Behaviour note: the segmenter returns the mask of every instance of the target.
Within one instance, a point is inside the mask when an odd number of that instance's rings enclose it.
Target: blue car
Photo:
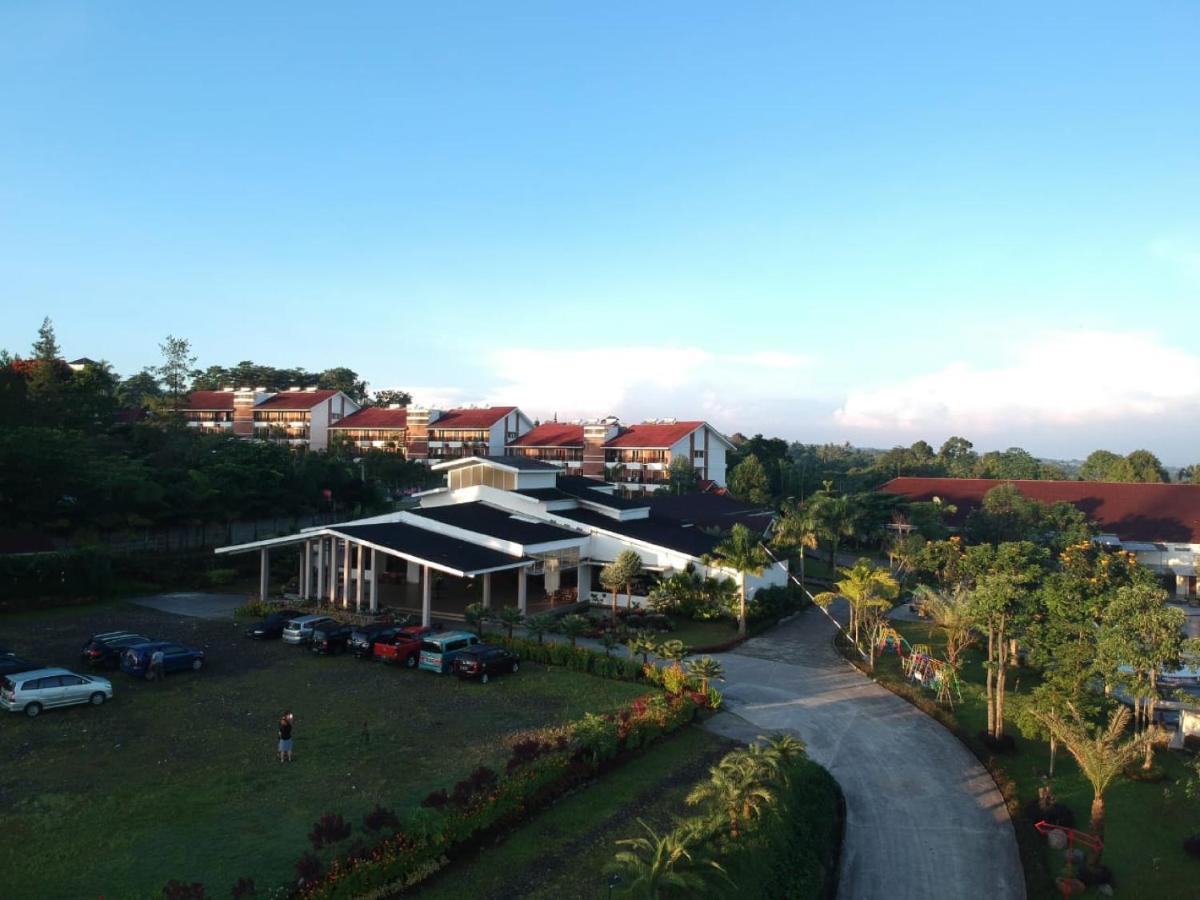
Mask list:
[[[188,647],[168,642],[148,642],[128,647],[122,655],[120,667],[122,671],[137,677],[148,677],[152,655],[157,651],[163,652],[163,673],[185,670],[200,670],[204,663],[205,655],[203,650]]]
[[[453,661],[466,649],[479,643],[479,638],[473,633],[461,631],[452,631],[441,633],[429,634],[424,637],[420,646],[419,665],[421,669],[442,673],[449,672]]]

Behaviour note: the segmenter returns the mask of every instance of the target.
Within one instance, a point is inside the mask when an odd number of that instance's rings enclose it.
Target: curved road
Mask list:
[[[842,659],[832,647],[833,625],[818,609],[810,608],[792,620],[720,657],[726,673],[725,708],[731,713],[708,720],[713,730],[743,740],[768,731],[787,730],[806,742],[811,757],[832,772],[846,795],[847,819],[838,895],[846,900],[964,897],[1025,898],[1024,880],[1012,825],[1000,794],[988,773],[958,739],[909,703],[866,678]]]

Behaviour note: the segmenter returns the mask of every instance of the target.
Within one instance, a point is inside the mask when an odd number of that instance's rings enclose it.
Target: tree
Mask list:
[[[1164,467],[1158,458],[1150,450],[1138,449],[1130,453],[1126,458],[1132,476],[1131,480],[1135,482],[1150,483],[1159,483],[1169,481],[1169,477]]]
[[[847,495],[836,495],[826,492],[822,492],[813,498],[813,515],[815,519],[819,538],[828,542],[829,548],[829,567],[831,572],[836,570],[838,549],[842,540],[853,537],[857,531],[859,516],[859,508],[854,499]]]
[[[738,623],[739,634],[744,635],[747,628],[745,579],[747,574],[759,576],[770,563],[770,559],[760,540],[745,526],[739,523],[734,525],[729,537],[714,548],[712,552],[703,557],[705,564],[733,570],[737,575],[739,598]]]
[[[508,638],[512,639],[514,628],[520,626],[526,618],[517,607],[504,607],[495,614],[494,619],[504,627]]]
[[[772,786],[779,773],[775,758],[743,749],[728,754],[709,770],[709,778],[696,786],[686,797],[687,805],[711,804],[722,818],[732,839],[738,840],[745,822],[759,816],[778,803],[778,793]]]
[[[1079,477],[1086,481],[1113,481],[1126,479],[1114,477],[1117,465],[1123,461],[1123,457],[1113,452],[1101,449],[1090,453],[1079,469]]]
[[[611,592],[612,599],[611,612],[611,621],[615,624],[617,617],[618,605],[617,600],[618,592],[625,583],[624,575],[619,569],[615,561],[601,568],[598,579],[602,587]]]
[[[192,369],[197,358],[192,354],[189,340],[168,335],[159,346],[162,354],[162,363],[152,370],[162,383],[165,389],[168,410],[177,414],[182,407]]]
[[[52,321],[49,317],[45,317],[42,324],[38,330],[38,339],[32,344],[32,355],[34,360],[44,363],[53,363],[61,360],[62,354],[57,341]]]
[[[948,474],[954,477],[969,477],[974,471],[979,456],[973,450],[973,443],[963,437],[953,436],[945,441],[938,452],[938,459],[946,467]]]
[[[569,640],[572,649],[576,648],[578,638],[591,629],[591,623],[586,617],[576,614],[571,614],[562,618],[560,625],[561,631]]]
[[[756,456],[751,455],[735,466],[728,477],[729,490],[738,498],[755,505],[764,505],[770,502],[770,484],[764,467]]]
[[[393,389],[380,390],[375,391],[371,400],[371,405],[384,407],[393,405],[401,407],[408,407],[412,402],[412,398],[410,393],[406,391]]]
[[[704,656],[690,661],[687,667],[688,674],[701,680],[701,692],[707,693],[710,681],[715,680],[724,680],[724,671],[722,665],[710,656]]]
[[[936,590],[924,585],[918,586],[913,593],[935,625],[945,632],[945,649],[947,662],[956,672],[961,669],[962,655],[968,648],[978,642],[970,603],[972,597],[964,584],[960,583],[948,589]]]
[[[678,666],[691,654],[691,648],[687,647],[681,640],[676,639],[672,639],[663,642],[658,645],[656,652],[659,657]]]
[[[1040,463],[1030,454],[1022,448],[1013,447],[1003,451],[993,451],[985,454],[978,460],[975,476],[982,478],[1011,480],[1035,480],[1041,477],[1042,472]]]
[[[798,553],[800,564],[800,584],[802,589],[806,590],[805,559],[807,549],[817,549],[818,545],[819,522],[814,512],[814,506],[812,502],[805,503],[789,503],[784,507],[781,517],[777,520],[772,539],[773,545],[787,554]]]
[[[336,367],[324,371],[317,376],[318,386],[324,389],[332,389],[341,391],[352,400],[360,405],[365,403],[367,398],[367,382],[359,378],[357,373],[346,367]]]
[[[678,495],[693,493],[699,488],[700,478],[695,465],[685,455],[675,455],[668,466],[667,474],[668,484],[671,494]]]
[[[466,606],[464,613],[464,620],[467,625],[475,630],[478,636],[482,638],[484,625],[491,617],[491,611],[483,606],[481,603],[475,602]]]
[[[1104,836],[1105,818],[1104,794],[1112,784],[1139,755],[1137,739],[1121,740],[1132,716],[1127,708],[1118,704],[1111,712],[1107,727],[1093,729],[1073,710],[1065,717],[1051,710],[1039,710],[1037,714],[1045,726],[1069,751],[1094,790],[1091,808],[1090,833],[1102,841]],[[1101,850],[1095,848],[1091,855],[1091,864],[1096,865],[1099,861]]]
[[[632,607],[632,583],[642,574],[643,568],[641,558],[637,552],[632,550],[623,550],[616,558],[612,564],[617,575],[625,589],[627,600],[627,607]]]
[[[632,896],[654,900],[676,897],[687,898],[710,893],[719,879],[728,887],[730,882],[719,864],[703,855],[704,849],[709,843],[699,829],[674,829],[661,836],[642,820],[637,819],[647,836],[619,840],[616,845],[626,848],[615,855],[614,862],[624,877],[627,890]]]
[[[899,593],[899,586],[888,570],[874,566],[867,558],[861,558],[851,567],[842,567],[837,570],[844,577],[835,584],[835,591],[821,593],[814,598],[819,605],[827,606],[840,596],[849,602],[851,613],[850,628],[852,639],[858,644],[860,631],[865,631],[869,646],[869,667],[873,671],[877,631],[883,619],[883,614],[890,609]]]
[[[649,656],[657,652],[658,645],[652,632],[640,629],[630,633],[626,641],[626,645],[632,658],[641,655],[644,666],[649,664]]]
[[[554,624],[553,617],[547,613],[539,613],[526,617],[524,624],[527,633],[533,636],[539,644],[543,643],[543,638],[544,634],[550,631]]]
[[[156,376],[151,369],[143,369],[142,371],[120,382],[117,391],[117,397],[121,406],[125,408],[134,408],[147,409],[162,397],[162,389]]]

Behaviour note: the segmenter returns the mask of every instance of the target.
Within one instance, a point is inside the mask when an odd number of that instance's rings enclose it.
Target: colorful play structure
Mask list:
[[[881,654],[892,652],[900,656],[905,677],[910,681],[934,692],[938,702],[953,708],[955,700],[962,702],[961,686],[955,671],[946,661],[936,658],[927,644],[912,645],[892,627],[885,627],[879,632],[876,651]]]

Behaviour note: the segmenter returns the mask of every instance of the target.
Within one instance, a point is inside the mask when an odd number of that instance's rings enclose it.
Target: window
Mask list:
[[[64,676],[60,676],[62,686],[78,686],[86,683],[83,678],[73,675],[66,675]]]

